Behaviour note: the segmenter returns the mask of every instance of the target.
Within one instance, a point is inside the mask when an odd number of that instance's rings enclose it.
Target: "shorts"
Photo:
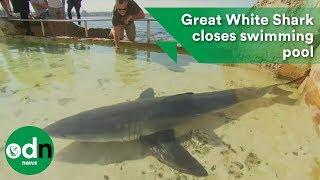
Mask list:
[[[68,0],[67,3],[69,7],[73,7],[80,8],[81,6],[81,0]]]
[[[48,9],[49,13],[49,18],[52,19],[66,19],[66,17],[65,12],[63,7],[59,8],[53,8],[49,7]]]

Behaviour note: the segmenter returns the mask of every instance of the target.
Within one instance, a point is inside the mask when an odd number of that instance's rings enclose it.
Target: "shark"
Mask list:
[[[83,142],[113,142],[140,141],[142,145],[150,150],[152,155],[156,157],[159,161],[180,172],[199,177],[203,177],[208,176],[208,172],[177,140],[175,133],[175,128],[180,125],[206,114],[228,108],[241,102],[262,97],[273,90],[278,89],[281,84],[277,84],[261,88],[243,88],[194,94],[190,93],[179,94],[170,96],[156,97],[154,90],[150,88],[142,92],[139,98],[133,101],[118,104],[89,110],[60,120],[44,128],[52,137]],[[285,83],[289,84],[293,82]]]

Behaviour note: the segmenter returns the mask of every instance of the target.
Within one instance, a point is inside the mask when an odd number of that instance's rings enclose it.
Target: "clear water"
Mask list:
[[[155,91],[157,96],[166,96],[188,92],[198,93],[245,87],[262,87],[279,82],[271,74],[254,66],[246,65],[240,66],[225,66],[194,63],[193,59],[186,55],[179,55],[179,64],[174,64],[165,54],[131,49],[123,49],[116,52],[113,47],[82,44],[59,44],[55,42],[42,43],[37,41],[27,42],[19,39],[1,38],[0,44],[0,152],[4,153],[3,146],[10,133],[21,126],[32,125],[42,128],[58,120],[80,112],[98,107],[116,104],[122,102],[135,100],[143,90],[152,87]],[[242,103],[223,111],[211,114],[179,128],[193,130],[181,144],[204,166],[210,175],[207,179],[232,179],[241,177],[247,179],[318,179],[320,172],[320,143],[314,132],[310,115],[304,107],[286,98],[275,98],[272,94],[265,97]],[[66,140],[54,139],[56,156],[52,164],[45,172],[35,176],[25,176],[17,174],[9,166],[4,157],[0,155],[0,179],[10,180],[25,179],[111,179],[194,179],[194,177],[180,173],[161,163],[137,142],[119,143],[80,143]],[[294,88],[284,86],[283,89],[294,91]],[[203,143],[200,139],[205,139],[207,143]]]

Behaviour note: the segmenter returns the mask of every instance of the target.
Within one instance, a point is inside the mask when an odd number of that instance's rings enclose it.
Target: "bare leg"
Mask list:
[[[110,38],[113,38],[115,43],[115,47],[117,48],[121,47],[119,46],[120,44],[120,39],[121,41],[124,37],[124,28],[121,26],[115,26],[110,32]]]
[[[7,6],[8,12],[9,12],[9,16],[13,16],[13,11],[11,5],[10,0],[4,0]]]
[[[1,1],[1,4],[7,15],[8,16],[10,16],[10,11],[9,13],[8,5],[5,1]]]

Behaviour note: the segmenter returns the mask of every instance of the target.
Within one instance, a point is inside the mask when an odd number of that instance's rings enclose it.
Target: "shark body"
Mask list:
[[[146,89],[136,101],[121,103],[116,105],[99,108],[83,112],[56,122],[44,128],[50,135],[57,138],[70,139],[77,141],[92,142],[103,142],[126,141],[138,140],[149,149],[156,158],[165,164],[179,171],[197,176],[207,176],[208,174],[204,167],[189,154],[175,139],[174,128],[197,117],[207,113],[224,109],[232,106],[242,101],[258,98],[264,95],[277,85],[260,88],[247,88],[235,89],[197,94],[189,93],[163,97],[155,97],[153,89]]]

